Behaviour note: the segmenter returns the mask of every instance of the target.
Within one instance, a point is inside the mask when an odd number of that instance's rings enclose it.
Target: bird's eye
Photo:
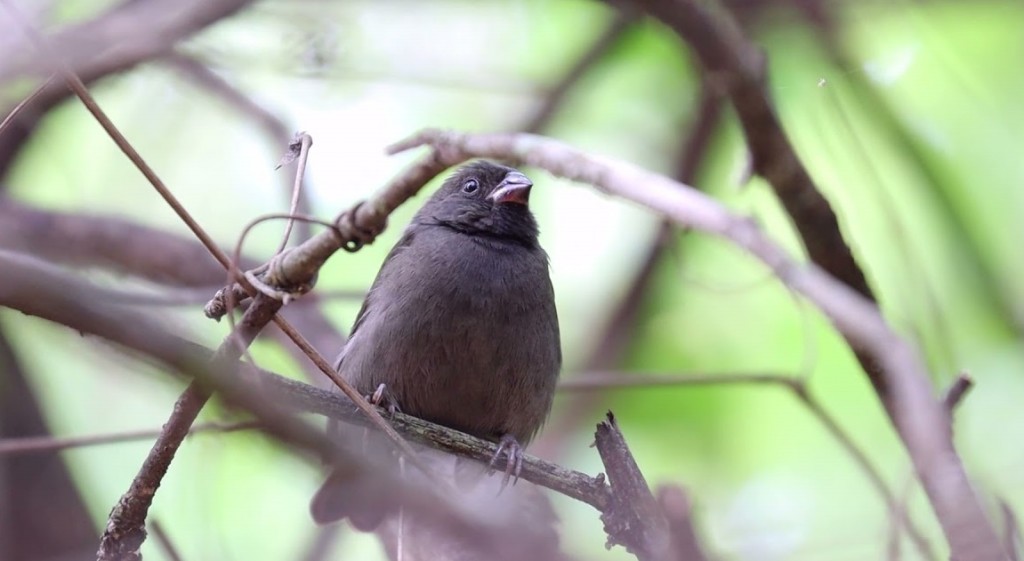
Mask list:
[[[478,181],[474,179],[469,179],[464,183],[462,188],[463,192],[468,193],[473,193],[477,191],[479,187]]]

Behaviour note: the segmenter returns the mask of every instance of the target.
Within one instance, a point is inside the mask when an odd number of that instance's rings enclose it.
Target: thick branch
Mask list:
[[[40,209],[0,197],[0,246],[63,264],[103,268],[117,273],[135,276],[158,283],[180,286],[208,288],[223,285],[226,276],[224,270],[199,243],[186,237],[113,215],[82,213],[66,213]],[[291,306],[283,314],[295,323],[311,341],[314,347],[322,352],[333,353],[342,346],[344,339],[317,306]],[[240,268],[248,269],[257,266],[257,261],[250,256],[242,256]]]
[[[183,39],[212,23],[231,15],[249,4],[251,0],[147,0],[125,2],[87,22],[67,27],[49,35],[47,39],[56,53],[83,77],[107,73],[130,64],[151,59],[167,52]],[[50,63],[44,55],[23,41],[18,50],[0,64],[0,83],[18,76],[35,73],[49,74]]]
[[[57,52],[68,61],[84,82],[89,83],[108,75],[125,70],[167,52],[183,39],[221,19],[228,17],[249,4],[251,0],[128,0],[90,20],[56,31],[48,37]],[[0,176],[5,175],[20,148],[43,116],[58,103],[68,97],[69,93],[60,80],[52,81],[21,114],[10,129],[0,137]],[[50,65],[40,53],[24,44],[5,50],[13,55],[0,58],[0,84],[5,84],[16,78],[31,74],[49,74]]]
[[[55,262],[79,266],[101,267],[118,273],[132,275],[155,282],[169,285],[206,287],[224,283],[225,271],[200,244],[181,235],[170,233],[124,218],[106,214],[70,213],[42,210],[4,198],[0,200],[0,246]],[[256,266],[256,260],[247,257],[240,266],[246,268]]]
[[[0,560],[29,560],[82,558],[90,553],[95,544],[95,526],[89,511],[66,463],[56,455],[42,457],[14,457],[0,458],[0,526]],[[41,387],[33,383],[32,376],[8,339],[13,323],[5,321],[0,326],[0,437],[0,441],[19,440],[30,434],[49,434],[40,396]]]

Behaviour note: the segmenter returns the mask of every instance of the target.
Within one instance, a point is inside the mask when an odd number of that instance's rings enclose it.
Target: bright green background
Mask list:
[[[956,441],[995,519],[997,499],[1024,507],[1024,435],[1023,262],[1021,258],[1024,163],[1019,132],[1024,126],[1024,5],[1008,2],[845,3],[838,39],[852,62],[841,69],[830,63],[814,34],[793,14],[778,13],[755,31],[769,59],[770,87],[787,132],[830,202],[890,321],[925,351],[938,394],[961,369],[978,383],[957,414]],[[385,157],[383,147],[427,125],[481,131],[516,129],[612,16],[602,5],[578,1],[501,0],[490,2],[281,2],[260,4],[188,41],[183,49],[207,60],[218,73],[315,141],[308,175],[317,216],[328,218],[380,186],[415,155]],[[690,490],[709,549],[731,559],[880,559],[890,526],[882,500],[818,421],[782,388],[750,386],[613,391],[589,412],[554,460],[584,471],[600,471],[590,432],[607,408],[614,410],[650,483],[679,482]],[[812,377],[811,391],[865,450],[894,489],[903,489],[907,460],[849,351],[814,309],[797,301],[752,260],[717,239],[681,234],[658,268],[622,367],[659,372],[780,372]],[[204,227],[227,245],[253,217],[285,209],[281,174],[273,169],[284,147],[269,145],[253,123],[159,64],[149,64],[94,88],[100,103]],[[287,559],[298,555],[315,531],[305,509],[322,474],[256,434],[194,437],[183,447],[152,508],[188,559]],[[676,37],[657,24],[637,25],[578,85],[546,134],[669,174],[697,98],[695,71]],[[551,259],[564,337],[567,377],[575,375],[611,307],[626,289],[654,232],[657,217],[625,203],[527,169],[537,184],[533,199]],[[161,425],[181,387],[178,382],[59,327],[2,312],[58,435],[80,435]],[[181,233],[185,229],[77,102],[54,111],[8,178],[13,197],[49,208],[116,213]],[[801,247],[766,183],[744,179],[747,159],[733,114],[729,111],[696,184],[738,212],[753,216],[795,253]],[[100,526],[149,448],[142,442],[65,453]],[[364,289],[421,198],[397,211],[381,241],[355,255],[338,255],[321,274],[318,290]],[[605,554],[600,523],[591,508],[559,499],[565,539],[574,551],[598,559],[628,558],[621,548]],[[165,310],[167,324],[213,346],[228,327],[204,320],[198,307]],[[337,554],[368,558],[380,550],[370,537],[345,534]],[[260,228],[245,245],[251,254],[270,254],[281,231],[277,223]],[[255,355],[268,369],[296,373],[296,367],[278,348],[262,342]],[[944,550],[934,519],[917,489],[911,499],[915,518]],[[348,328],[359,303],[338,301],[328,307],[339,328]],[[98,5],[65,1],[63,17],[86,18]],[[143,549],[148,559],[164,559],[151,539]]]

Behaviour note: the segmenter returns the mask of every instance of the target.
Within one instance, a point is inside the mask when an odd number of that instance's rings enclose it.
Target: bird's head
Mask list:
[[[461,167],[448,178],[417,215],[417,222],[440,224],[464,233],[504,238],[533,246],[537,244],[538,227],[528,205],[530,191],[533,185],[532,181],[516,169],[486,161],[477,161]]]

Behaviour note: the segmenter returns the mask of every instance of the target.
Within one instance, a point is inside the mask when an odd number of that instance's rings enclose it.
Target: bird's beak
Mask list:
[[[499,203],[515,203],[527,206],[530,190],[533,185],[532,181],[523,174],[517,171],[513,171],[508,173],[492,194],[488,197],[492,202]]]

